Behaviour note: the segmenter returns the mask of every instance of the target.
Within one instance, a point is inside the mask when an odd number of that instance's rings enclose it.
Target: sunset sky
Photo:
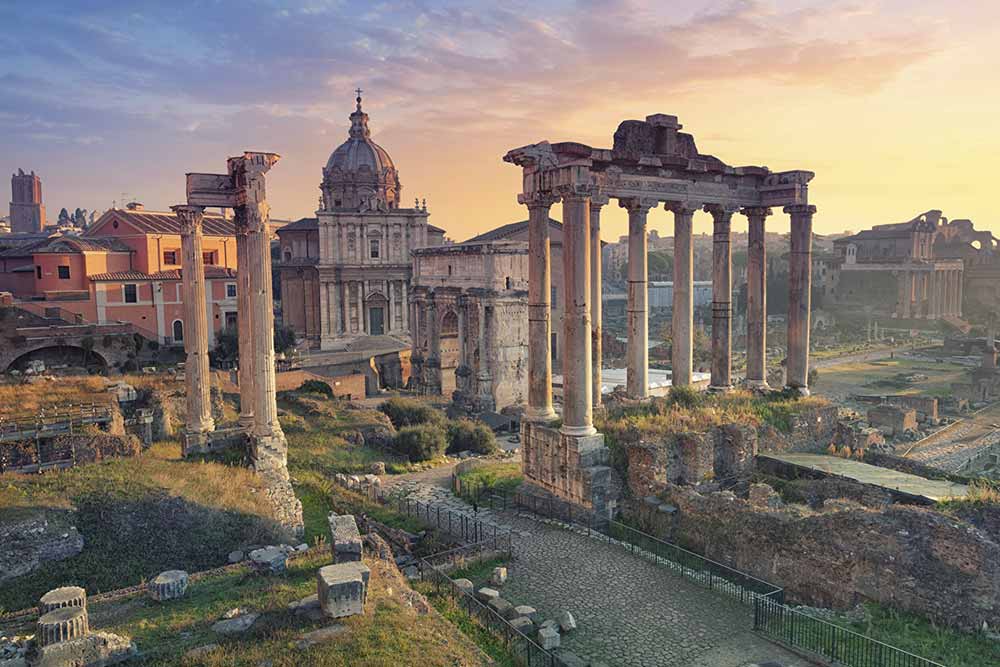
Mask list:
[[[997,161],[1000,156],[1000,3],[993,0],[744,0],[641,0],[472,2],[406,1],[134,1],[0,2],[0,171],[34,170],[41,175],[50,221],[63,206],[104,210],[124,192],[155,210],[183,201],[185,171],[223,172],[226,157],[249,149],[274,151],[284,156],[268,177],[273,217],[295,219],[315,211],[322,168],[330,152],[346,138],[355,87],[361,86],[375,141],[388,150],[401,174],[404,202],[426,197],[432,221],[457,240],[527,216],[517,204],[520,170],[500,160],[507,149],[542,140],[573,140],[608,148],[618,122],[660,112],[676,115],[702,151],[735,165],[758,164],[777,170],[800,168],[817,172],[809,196],[819,209],[814,228],[824,233],[904,220],[932,207],[1000,234]],[[616,207],[605,215],[604,238],[612,241],[625,231],[625,213]],[[649,216],[652,228],[669,235],[671,215],[662,210]],[[776,214],[768,228],[786,230],[788,219]],[[701,213],[696,231],[707,231],[709,216]]]

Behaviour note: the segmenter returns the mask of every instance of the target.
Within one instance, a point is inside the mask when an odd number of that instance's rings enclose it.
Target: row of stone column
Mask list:
[[[273,303],[270,254],[269,211],[266,202],[250,202],[235,208],[234,218],[237,246],[237,293],[239,352],[240,423],[263,449],[255,448],[258,467],[285,466],[285,452],[283,446],[274,444],[275,439],[283,442],[276,405],[275,359],[273,339]],[[203,207],[182,205],[172,207],[181,224],[182,248],[182,279],[186,361],[185,372],[188,411],[185,433],[185,452],[204,449],[215,426],[211,411],[208,347],[208,318],[205,308],[205,284],[202,251]]]
[[[520,196],[529,211],[529,418],[536,421],[553,420],[551,385],[551,263],[548,221],[551,204],[563,199],[563,257],[565,293],[563,375],[563,434],[584,436],[593,433],[593,408],[600,405],[601,324],[600,249],[600,208],[608,200],[590,188],[565,188],[556,193],[535,193]],[[736,207],[667,201],[666,208],[674,214],[674,276],[672,338],[673,385],[684,386],[692,383],[693,345],[693,259],[692,232],[693,214],[701,208],[713,215],[712,387],[722,390],[731,387],[731,320],[732,316],[731,219]],[[648,395],[648,284],[646,223],[649,210],[659,204],[655,199],[619,199],[619,204],[629,212],[627,389],[628,395],[640,399]],[[807,392],[813,205],[785,206],[792,225],[789,282],[787,385]],[[748,262],[747,382],[756,387],[766,387],[766,277],[765,218],[771,213],[768,207],[742,208],[750,223]]]
[[[963,294],[962,273],[961,269],[955,268],[939,269],[935,268],[929,271],[902,270],[898,276],[900,291],[899,305],[897,309],[897,316],[906,319],[920,317],[931,319],[942,317],[960,317]]]

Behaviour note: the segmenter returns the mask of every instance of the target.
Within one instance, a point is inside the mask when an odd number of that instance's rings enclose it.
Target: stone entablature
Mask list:
[[[518,242],[473,242],[417,250],[413,252],[414,282],[410,317],[413,329],[412,379],[417,390],[423,393],[450,396],[461,406],[475,412],[498,411],[507,406],[525,403],[527,395],[527,244]]]

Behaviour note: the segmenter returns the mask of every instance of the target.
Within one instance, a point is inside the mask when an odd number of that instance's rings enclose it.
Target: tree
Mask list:
[[[711,339],[705,328],[700,323],[694,322],[692,331],[693,337],[693,355],[692,362],[695,369],[709,365],[711,361]],[[671,356],[673,343],[672,334],[672,323],[668,320],[661,329],[660,335],[665,345],[671,347]]]
[[[61,225],[66,225],[71,224],[71,219],[69,213],[66,208],[61,208],[58,218],[58,223]]]
[[[84,209],[76,208],[73,215],[73,224],[77,227],[81,229],[85,228],[87,225],[87,211]]]

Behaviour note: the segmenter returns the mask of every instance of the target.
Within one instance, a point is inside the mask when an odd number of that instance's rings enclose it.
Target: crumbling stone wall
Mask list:
[[[28,574],[50,562],[63,560],[77,555],[82,551],[85,541],[74,525],[74,515],[71,511],[55,510],[36,511],[24,511],[17,516],[6,516],[0,523],[0,583]]]
[[[864,509],[850,502],[830,501],[826,504],[841,510],[817,513],[798,506],[768,511],[754,511],[748,502],[726,491],[702,495],[690,488],[671,485],[663,497],[679,510],[673,515],[657,514],[645,517],[646,528],[709,557],[784,587],[790,600],[811,605],[845,610],[865,601],[874,601],[928,617],[936,622],[972,630],[979,629],[984,621],[994,628],[1000,623],[1000,538],[996,530],[1000,514],[979,517],[977,523],[931,509],[895,504],[882,511]]]
[[[916,410],[892,405],[882,405],[870,408],[867,414],[869,423],[880,430],[888,437],[899,436],[908,431],[916,431],[917,427]]]
[[[761,452],[785,452],[789,451],[816,452],[824,450],[834,438],[838,421],[838,409],[835,404],[808,409],[791,416],[788,431],[780,431],[772,426],[765,424],[758,429],[759,448]]]

